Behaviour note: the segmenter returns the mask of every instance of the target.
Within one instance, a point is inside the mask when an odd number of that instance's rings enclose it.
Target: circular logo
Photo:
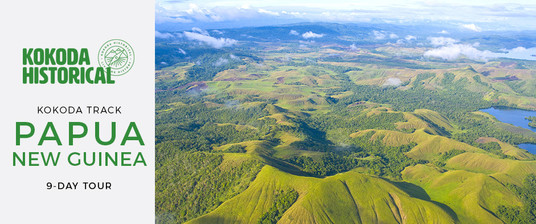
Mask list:
[[[110,67],[112,75],[116,76],[120,76],[125,74],[132,68],[135,59],[134,54],[133,48],[126,42],[122,40],[118,39],[113,39],[104,43],[99,50],[98,55],[98,62],[101,67]]]

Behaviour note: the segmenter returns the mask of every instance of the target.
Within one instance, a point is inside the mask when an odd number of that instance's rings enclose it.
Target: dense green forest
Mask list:
[[[286,210],[296,201],[298,197],[298,193],[291,189],[290,190],[277,192],[276,195],[273,205],[268,211],[262,215],[258,223],[261,224],[270,224],[277,223],[277,222],[281,217]]]
[[[173,156],[167,160],[156,169],[156,211],[157,223],[181,223],[189,219],[194,218],[206,213],[245,189],[251,181],[260,170],[261,166],[260,162],[254,160],[245,162],[235,167],[220,167],[224,157],[220,154],[210,154],[202,152],[194,152],[190,153],[182,152],[175,152]],[[159,151],[157,147],[157,154],[164,154]],[[174,200],[167,200],[172,197]]]
[[[532,116],[525,118],[530,121],[529,124],[529,126],[534,127],[536,128],[536,117]]]
[[[510,185],[509,186],[516,195],[522,199],[524,205],[521,207],[515,207],[503,206],[499,207],[498,211],[498,215],[504,218],[503,220],[507,223],[523,224],[536,223],[536,176],[533,174],[526,176],[522,186]]]

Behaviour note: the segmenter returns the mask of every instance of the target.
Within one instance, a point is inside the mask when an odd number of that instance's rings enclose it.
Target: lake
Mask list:
[[[536,133],[536,128],[531,127],[527,124],[530,122],[524,118],[531,116],[536,116],[536,111],[531,111],[523,110],[508,108],[495,108],[490,108],[480,110],[480,111],[488,113],[496,117],[500,121],[506,123],[512,124],[512,125],[528,129]],[[536,144],[519,144],[518,147],[525,149],[531,153],[536,154]]]
[[[530,60],[536,60],[536,48],[527,48],[520,47],[513,49],[509,50],[505,53],[497,53],[496,56],[499,57],[511,58],[515,59]]]

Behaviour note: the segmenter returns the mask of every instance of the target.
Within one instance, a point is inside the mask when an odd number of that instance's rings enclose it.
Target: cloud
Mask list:
[[[449,34],[449,32],[445,30],[443,30],[437,33],[441,34]]]
[[[399,78],[388,78],[383,84],[383,86],[400,86],[402,82]]]
[[[173,38],[174,36],[172,34],[168,33],[161,33],[157,31],[155,31],[155,38],[159,38],[164,39]]]
[[[487,50],[481,51],[472,46],[468,44],[453,44],[448,46],[444,46],[440,48],[430,50],[425,52],[424,55],[426,57],[432,57],[441,58],[447,60],[453,60],[457,59],[462,56],[464,56],[470,59],[480,61],[487,61],[488,59],[495,58],[499,55]]]
[[[279,16],[279,13],[277,12],[267,10],[263,9],[259,9],[258,12],[261,13],[270,15],[275,16]]]
[[[193,27],[192,30],[194,32],[196,32],[203,35],[208,36],[209,36],[209,33],[206,31],[197,27]]]
[[[233,55],[235,54],[230,54],[229,57],[234,60],[240,60],[240,57]]]
[[[292,35],[296,35],[297,36],[300,34],[295,30],[290,30],[289,34]]]
[[[536,58],[534,57],[536,50],[536,48],[530,48],[528,49],[524,47],[517,47],[510,50],[504,49],[501,50],[506,53],[498,53],[499,57],[512,58],[516,59],[533,60],[533,62]]]
[[[353,44],[351,45],[350,46],[350,50],[352,51],[356,51],[360,49],[358,48],[356,48],[358,47],[354,44]]]
[[[220,57],[217,61],[212,64],[217,67],[228,64],[229,62],[229,60],[224,58]]]
[[[416,37],[411,35],[407,35],[405,38],[406,41],[416,40]]]
[[[168,22],[175,23],[188,23],[192,26],[207,27],[207,23],[216,22],[227,22],[233,26],[238,26],[247,22],[251,25],[256,22],[262,25],[278,24],[283,21],[302,22],[360,22],[383,21],[391,23],[410,23],[424,21],[438,22],[448,24],[481,24],[490,30],[519,29],[532,30],[536,29],[536,25],[533,21],[536,17],[536,9],[533,4],[508,1],[495,1],[489,4],[485,4],[481,1],[418,1],[414,0],[403,4],[389,4],[390,1],[372,1],[364,3],[338,0],[332,1],[318,1],[310,2],[302,0],[293,1],[195,1],[156,0],[156,25]]]
[[[208,35],[204,35],[200,33],[189,32],[185,31],[183,33],[187,39],[191,40],[195,40],[201,42],[202,42],[210,46],[218,49],[224,47],[229,47],[237,43],[238,41],[233,39],[227,38],[215,38]]]
[[[306,39],[313,38],[320,38],[324,36],[324,34],[317,34],[311,31],[309,31],[307,32],[302,34],[302,37]]]
[[[183,15],[189,19],[189,20],[200,21],[207,21],[205,22],[212,21],[223,21],[224,19],[221,14],[209,9],[200,7],[196,4],[190,3],[189,8],[184,11],[186,15]]]
[[[509,52],[516,53],[526,52],[528,50],[524,47],[517,47],[515,48],[510,50]]]
[[[207,23],[221,22],[242,23],[247,23],[263,21],[272,21],[283,16],[286,18],[295,18],[296,14],[286,14],[267,8],[262,8],[246,5],[234,5],[230,2],[232,4],[221,4],[207,5],[202,1],[195,1],[196,3],[185,2],[181,3],[173,3],[157,0],[155,11],[155,21],[156,25],[170,22],[171,23],[185,23],[192,24],[192,26],[207,27]]]
[[[222,31],[218,30],[212,30],[211,32],[215,33],[219,35],[223,35],[224,33]]]
[[[312,45],[316,43],[314,40],[306,41],[299,40],[300,46],[301,47],[307,47],[308,45]]]
[[[230,101],[226,101],[224,105],[228,108],[238,108],[240,105],[240,101],[236,100],[228,100]]]
[[[451,45],[457,42],[455,39],[447,37],[428,37],[427,39],[429,40],[432,45],[437,46]]]
[[[165,8],[158,4],[156,4],[155,7],[155,23],[163,23],[167,22],[178,23],[189,23],[193,22],[192,20],[181,17],[174,16],[175,12],[169,10]]]
[[[461,26],[466,29],[467,29],[477,32],[481,32],[482,30],[482,29],[474,24],[462,24]]]
[[[393,33],[388,34],[384,31],[381,31],[373,30],[372,33],[375,39],[380,40],[382,40],[388,37],[391,39],[396,39],[400,37],[397,34]]]
[[[373,30],[373,34],[375,38],[375,39],[380,40],[385,39],[386,35],[384,32]]]
[[[183,49],[179,48],[178,49],[179,53],[186,55],[187,54]]]

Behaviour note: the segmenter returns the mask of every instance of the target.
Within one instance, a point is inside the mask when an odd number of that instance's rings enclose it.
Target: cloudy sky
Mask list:
[[[536,0],[527,1],[484,0],[486,1],[463,0],[438,1],[434,0],[424,1],[413,0],[403,1],[390,0],[358,1],[336,0],[322,1],[300,0],[276,0],[254,1],[225,0],[221,1],[198,0],[156,0],[156,21],[157,27],[162,24],[176,24],[185,28],[189,26],[194,27],[210,28],[267,25],[309,21],[340,22],[384,22],[400,24],[437,23],[445,23],[454,25],[463,23],[474,24],[483,30],[536,30]]]

